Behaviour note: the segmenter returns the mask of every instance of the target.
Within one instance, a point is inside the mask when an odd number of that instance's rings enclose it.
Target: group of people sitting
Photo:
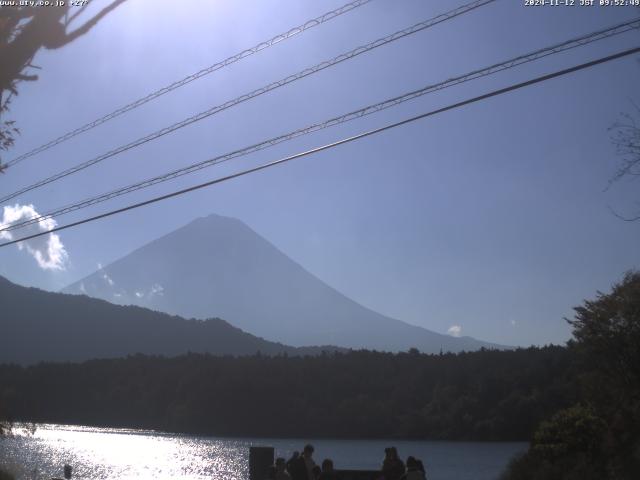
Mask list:
[[[304,447],[302,455],[296,450],[288,461],[281,457],[277,458],[274,465],[269,468],[267,474],[267,480],[338,480],[334,471],[332,459],[324,459],[321,467],[315,464],[313,457],[314,447],[309,444]]]
[[[382,467],[381,475],[381,479],[386,480],[426,480],[426,473],[422,460],[417,459],[412,456],[407,457],[406,464],[399,457],[396,447],[389,447],[385,449],[385,456]]]
[[[327,458],[322,461],[321,466],[317,466],[313,458],[314,447],[309,444],[304,447],[302,455],[296,450],[288,461],[281,457],[276,459],[275,464],[268,469],[266,480],[338,480],[338,476],[334,470],[333,460]],[[427,480],[423,462],[411,456],[407,457],[406,464],[401,460],[395,447],[385,448],[385,456],[380,474],[379,480]]]

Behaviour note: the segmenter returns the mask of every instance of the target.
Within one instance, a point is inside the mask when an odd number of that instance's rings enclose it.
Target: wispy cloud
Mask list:
[[[43,270],[65,270],[68,258],[68,254],[59,236],[55,232],[32,239],[17,243],[18,248],[29,253]],[[12,206],[4,206],[2,219],[0,223],[0,229],[12,224],[31,219],[39,216],[33,205],[22,205],[16,204]],[[11,241],[16,237],[18,238],[52,230],[58,224],[51,218],[44,218],[34,223],[14,231],[0,231],[0,239]]]
[[[462,332],[462,327],[458,325],[452,325],[447,331],[448,334],[454,337],[460,337]]]

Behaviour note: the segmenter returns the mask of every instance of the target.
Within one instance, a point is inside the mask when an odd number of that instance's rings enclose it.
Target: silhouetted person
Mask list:
[[[313,455],[314,449],[312,445],[309,444],[304,447],[303,453],[292,463],[293,471],[289,472],[293,478],[293,480],[315,480],[313,469],[315,463],[312,457]]]
[[[319,478],[321,474],[321,469],[318,465],[314,465],[314,466],[312,469],[312,476],[313,480],[319,480]]]
[[[293,477],[293,473],[295,469],[296,463],[299,457],[299,453],[298,451],[294,451],[291,457],[286,463],[286,468],[289,474]]]
[[[426,478],[423,470],[420,469],[418,461],[412,456],[408,456],[406,464],[407,470],[405,474],[400,478],[403,480],[426,480]]]
[[[71,479],[72,477],[72,468],[69,464],[65,464],[63,468],[63,475],[65,480]],[[54,477],[53,476],[52,480],[61,480],[60,478]],[[36,476],[36,471],[34,468],[33,475],[31,476]]]
[[[422,460],[418,459],[416,459],[417,465],[419,470],[426,476],[426,471],[423,463]]]
[[[275,475],[275,480],[291,480],[291,476],[286,469],[287,465],[284,458],[280,457],[276,459],[275,466],[276,470]]]
[[[337,480],[337,476],[334,471],[334,467],[332,459],[325,459],[322,463],[322,470],[318,480]]]
[[[382,470],[382,474],[385,480],[399,480],[403,476],[405,472],[405,468],[404,464],[398,455],[397,449],[394,447],[385,448],[385,458],[383,462]]]

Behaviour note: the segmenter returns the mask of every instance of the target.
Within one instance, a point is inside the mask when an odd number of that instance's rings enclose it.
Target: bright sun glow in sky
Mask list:
[[[323,281],[362,304],[381,313],[443,333],[470,336],[503,344],[522,345],[565,342],[570,332],[563,318],[572,314],[571,308],[617,281],[626,270],[640,267],[640,222],[623,222],[610,212],[631,213],[639,200],[637,185],[623,182],[606,189],[618,161],[607,130],[639,97],[640,64],[636,56],[441,115],[316,156],[59,234],[66,254],[64,269],[43,268],[27,250],[11,247],[0,250],[0,275],[20,283],[57,291],[141,246],[197,218],[214,213],[239,218]],[[521,1],[501,1],[396,42],[228,110],[61,181],[19,197],[7,206],[32,205],[39,212],[233,150],[432,83],[637,16],[634,8],[526,8]],[[22,153],[110,111],[342,4],[341,0],[299,1],[169,2],[138,0],[124,3],[85,36],[63,49],[37,53],[39,81],[22,84],[10,111],[22,132],[10,157]],[[460,5],[457,1],[378,0],[206,77],[16,166],[0,179],[3,194],[350,49]],[[375,115],[305,137],[219,167],[204,170],[90,210],[92,214],[148,198],[325,143],[542,74],[638,45],[640,34],[633,32],[437,93]],[[85,217],[87,210],[59,218],[61,224]]]

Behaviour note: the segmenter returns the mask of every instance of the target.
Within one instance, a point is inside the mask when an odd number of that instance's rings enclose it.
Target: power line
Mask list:
[[[372,0],[355,0],[336,9],[323,14],[287,31],[234,55],[172,83],[90,122],[46,143],[7,162],[6,166],[10,167],[28,158],[36,155],[119,116],[161,96],[194,81],[288,39],[340,16],[370,2]]]
[[[326,150],[370,136],[435,115],[481,101],[555,78],[634,54],[640,53],[640,47],[636,47],[572,67],[541,76],[456,103],[371,130],[318,147],[219,178],[203,183],[114,210],[45,231],[0,244],[3,247],[101,219],[184,194],[281,164],[299,158]]]
[[[379,47],[416,33],[495,1],[496,0],[477,0],[435,17],[389,35],[354,49],[289,76],[202,112],[110,151],[92,159],[60,172],[14,192],[1,198],[0,203],[3,203],[29,191],[39,188],[45,185],[83,170],[106,159],[134,148],[199,121],[244,102],[343,62]]]
[[[289,140],[375,113],[430,93],[496,73],[555,54],[621,34],[640,27],[640,18],[631,20],[550,46],[480,69],[385,100],[322,122],[313,124],[297,130],[209,159],[105,193],[35,216],[29,219],[0,228],[0,232],[18,229],[47,219],[57,217],[84,208],[194,172],[212,166],[262,150]]]

